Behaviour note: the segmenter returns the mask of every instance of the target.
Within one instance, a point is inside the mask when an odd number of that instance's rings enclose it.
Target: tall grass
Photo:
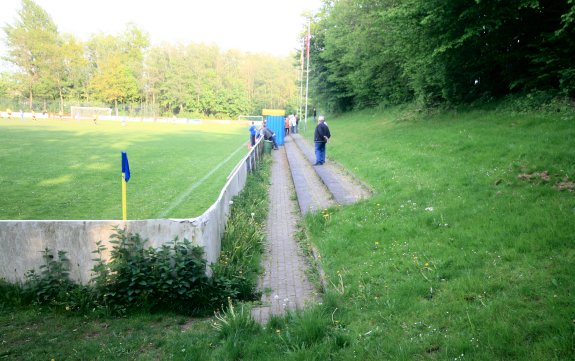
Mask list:
[[[68,120],[3,120],[0,126],[0,219],[119,219],[121,215],[121,180],[120,151],[127,150],[132,177],[128,183],[128,219],[140,219],[164,217],[187,218],[199,215],[215,201],[229,173],[247,151],[242,146],[247,140],[246,126],[233,123],[224,125],[211,123],[193,124],[131,123],[124,127],[118,122],[101,121],[96,125],[91,122]]]

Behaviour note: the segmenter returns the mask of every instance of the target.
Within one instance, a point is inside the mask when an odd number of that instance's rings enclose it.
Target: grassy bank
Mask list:
[[[327,152],[375,188],[376,194],[371,200],[354,206],[329,210],[329,217],[318,216],[309,220],[312,238],[322,252],[324,268],[332,284],[341,284],[345,307],[341,321],[357,337],[355,346],[342,352],[342,360],[356,356],[361,359],[460,359],[489,360],[572,359],[574,354],[575,230],[575,196],[572,183],[575,179],[575,116],[572,112],[522,113],[504,111],[451,113],[432,116],[417,115],[405,111],[382,113],[365,112],[328,120],[334,136]]]

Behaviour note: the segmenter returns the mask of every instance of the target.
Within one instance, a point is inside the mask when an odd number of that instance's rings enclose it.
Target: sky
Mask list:
[[[321,6],[321,0],[153,0],[35,0],[35,2],[49,14],[61,33],[69,33],[84,41],[89,39],[91,35],[100,33],[115,35],[122,33],[130,21],[149,34],[152,46],[163,42],[176,43],[216,43],[222,50],[237,49],[246,52],[267,53],[278,56],[287,56],[294,50],[301,47],[298,37],[306,22],[302,14],[307,11],[315,12]],[[4,56],[6,51],[4,25],[14,24],[21,6],[21,0],[0,0],[0,56]]]

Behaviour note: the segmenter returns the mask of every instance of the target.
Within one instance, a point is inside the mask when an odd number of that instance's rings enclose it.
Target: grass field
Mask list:
[[[340,321],[356,338],[356,347],[342,352],[342,358],[408,360],[412,359],[475,360],[565,360],[575,358],[575,194],[575,114],[571,111],[547,113],[519,113],[507,111],[476,111],[423,116],[404,111],[400,112],[366,112],[343,116],[329,121],[333,136],[327,152],[375,188],[376,194],[371,200],[354,206],[329,210],[328,216],[310,218],[312,240],[322,252],[324,269],[332,283],[345,285]]]
[[[0,219],[121,219],[121,151],[127,151],[132,177],[128,183],[128,219],[165,218],[189,218],[201,214],[215,201],[232,169],[246,153],[247,129],[246,125],[206,123],[198,124],[130,123],[123,128],[119,122],[101,121],[96,125],[89,121],[61,120],[11,120],[1,119],[0,127]]]
[[[503,110],[456,112],[425,116],[402,108],[379,112],[360,112],[327,119],[333,136],[327,150],[328,159],[337,159],[375,189],[374,197],[356,205],[329,209],[305,219],[309,240],[318,247],[329,288],[322,305],[286,317],[273,319],[267,328],[255,328],[240,317],[239,307],[227,319],[229,326],[225,334],[211,327],[215,319],[187,320],[177,316],[166,315],[97,319],[49,313],[26,309],[0,311],[0,343],[10,350],[2,356],[7,359],[138,360],[447,360],[575,360],[575,193],[572,188],[575,175],[575,116],[574,112],[518,113]]]

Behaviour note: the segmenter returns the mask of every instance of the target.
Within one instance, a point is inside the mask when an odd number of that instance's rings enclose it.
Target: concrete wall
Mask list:
[[[70,279],[85,285],[90,281],[96,255],[92,252],[97,249],[96,243],[101,240],[108,250],[104,254],[104,258],[108,259],[111,247],[110,237],[114,232],[114,227],[126,228],[128,232],[140,235],[142,239],[148,239],[147,245],[158,249],[163,243],[171,241],[176,237],[189,240],[193,243],[203,247],[208,264],[216,262],[221,250],[221,242],[230,210],[230,202],[234,196],[238,195],[245,186],[247,174],[255,168],[258,159],[262,154],[263,142],[259,142],[238,164],[230,175],[216,202],[200,217],[188,219],[161,219],[128,221],[108,220],[49,221],[35,220],[0,220],[0,277],[12,282],[24,281],[26,272],[33,269],[39,271],[39,266],[43,264],[42,252],[47,248],[54,252],[64,251],[71,264]]]

